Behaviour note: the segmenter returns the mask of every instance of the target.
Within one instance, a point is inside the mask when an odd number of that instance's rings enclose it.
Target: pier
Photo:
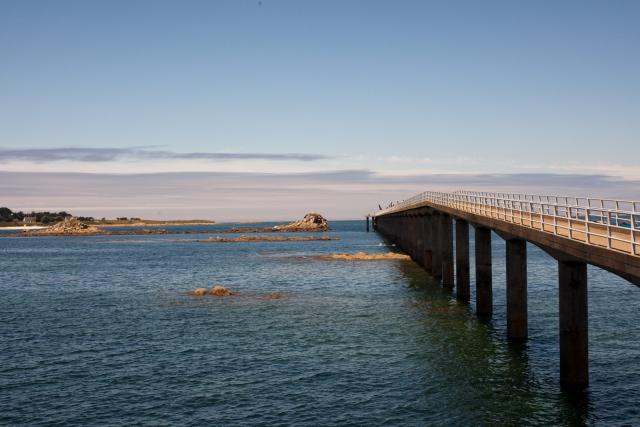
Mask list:
[[[560,382],[564,388],[581,389],[588,387],[588,323],[587,264],[597,266],[620,276],[640,287],[640,202],[555,196],[459,191],[455,192],[425,192],[372,214],[373,228],[401,248],[446,288],[455,289],[455,296],[462,301],[469,301],[471,284],[469,248],[470,226],[474,227],[476,315],[489,318],[493,310],[491,236],[492,231],[506,241],[507,339],[521,341],[528,339],[527,278],[527,242],[538,246],[558,261]]]

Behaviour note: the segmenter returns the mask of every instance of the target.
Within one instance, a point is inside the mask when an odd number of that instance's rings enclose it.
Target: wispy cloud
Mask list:
[[[219,161],[240,160],[298,161],[307,162],[328,159],[332,157],[318,154],[290,153],[255,153],[201,152],[177,152],[165,150],[159,150],[154,147],[109,148],[58,147],[60,148],[40,148],[12,149],[0,148],[0,164],[15,161],[24,161],[38,163],[45,163],[65,161],[80,162],[111,162],[119,160],[215,160]]]
[[[179,218],[196,217],[220,220],[284,220],[298,217],[310,210],[317,210],[332,219],[358,218],[377,209],[377,205],[406,198],[425,190],[472,190],[619,198],[624,199],[640,199],[640,181],[623,179],[601,174],[586,175],[544,174],[454,174],[384,175],[367,170],[340,170],[331,172],[291,173],[183,172],[144,174],[104,174],[86,173],[0,172],[0,205],[23,210],[66,210],[78,215],[109,216],[142,216],[150,218]]]

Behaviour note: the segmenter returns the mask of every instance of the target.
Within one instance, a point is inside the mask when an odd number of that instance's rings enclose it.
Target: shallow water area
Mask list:
[[[348,262],[314,259],[319,255],[362,252],[383,253],[395,250],[374,233],[364,233],[364,221],[338,221],[323,235],[340,238],[335,241],[195,243],[235,224],[200,225],[160,228],[192,231],[187,235],[0,238],[0,425],[175,425],[506,425],[529,424],[558,425],[632,425],[640,423],[640,330],[637,312],[640,305],[640,289],[598,268],[589,268],[589,295],[591,386],[585,394],[573,395],[560,392],[557,319],[557,265],[539,249],[529,246],[529,342],[520,346],[506,341],[504,270],[504,243],[494,234],[494,318],[485,322],[474,316],[474,294],[469,305],[459,303],[411,261]],[[241,294],[236,297],[192,297],[187,293],[196,288],[210,288],[217,283]],[[257,298],[276,293],[288,295],[279,299]]]

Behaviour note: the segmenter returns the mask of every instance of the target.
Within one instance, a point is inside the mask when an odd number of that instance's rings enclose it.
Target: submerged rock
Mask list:
[[[237,295],[237,293],[230,290],[222,286],[216,285],[210,291],[210,295],[215,296],[230,296]]]
[[[277,299],[288,298],[288,296],[287,294],[277,293],[273,293],[266,296],[267,299]]]
[[[207,295],[207,289],[203,288],[197,288],[189,293],[190,295],[195,296],[203,296]]]
[[[199,242],[217,243],[240,242],[261,242],[259,241],[270,242],[305,241],[323,241],[338,240],[338,238],[325,236],[285,236],[263,235],[243,235],[233,238],[215,237],[211,237],[206,240],[199,240]]]

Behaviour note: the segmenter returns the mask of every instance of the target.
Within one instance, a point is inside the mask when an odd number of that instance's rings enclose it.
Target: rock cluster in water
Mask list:
[[[410,260],[411,258],[407,255],[393,252],[381,253],[374,253],[370,254],[362,252],[358,252],[356,253],[347,253],[324,255],[317,256],[318,259],[333,260],[358,261],[368,261],[391,260]]]
[[[269,228],[237,228],[235,227],[228,230],[219,231],[225,233],[250,233],[273,232],[320,232],[330,230],[328,221],[322,215],[312,212],[305,215],[302,220],[297,221],[287,224],[279,225]]]
[[[323,236],[315,237],[317,236],[284,236],[262,235],[242,235],[235,238],[211,237],[206,240],[199,240],[199,242],[212,242],[217,243],[240,242],[257,242],[261,241],[270,242],[303,241],[322,241],[339,240],[339,238]]]
[[[200,297],[209,295],[218,297],[239,295],[237,293],[230,290],[229,289],[219,285],[214,285],[209,291],[205,288],[198,288],[188,293],[193,296],[198,296]]]
[[[211,296],[218,297],[236,296],[240,294],[225,287],[218,285],[214,285],[211,289],[207,290],[206,288],[198,288],[188,293],[189,295],[199,297]],[[254,296],[255,298],[260,299],[265,299],[269,300],[274,299],[281,299],[289,297],[287,294],[277,293],[272,293],[262,296]]]
[[[217,286],[213,287],[210,291],[210,295],[215,296],[230,296],[237,295],[237,293],[230,290],[222,286]]]
[[[66,235],[89,234],[96,234],[101,231],[98,227],[84,223],[75,218],[69,218],[46,228],[46,229],[32,231],[29,233],[36,235]]]

